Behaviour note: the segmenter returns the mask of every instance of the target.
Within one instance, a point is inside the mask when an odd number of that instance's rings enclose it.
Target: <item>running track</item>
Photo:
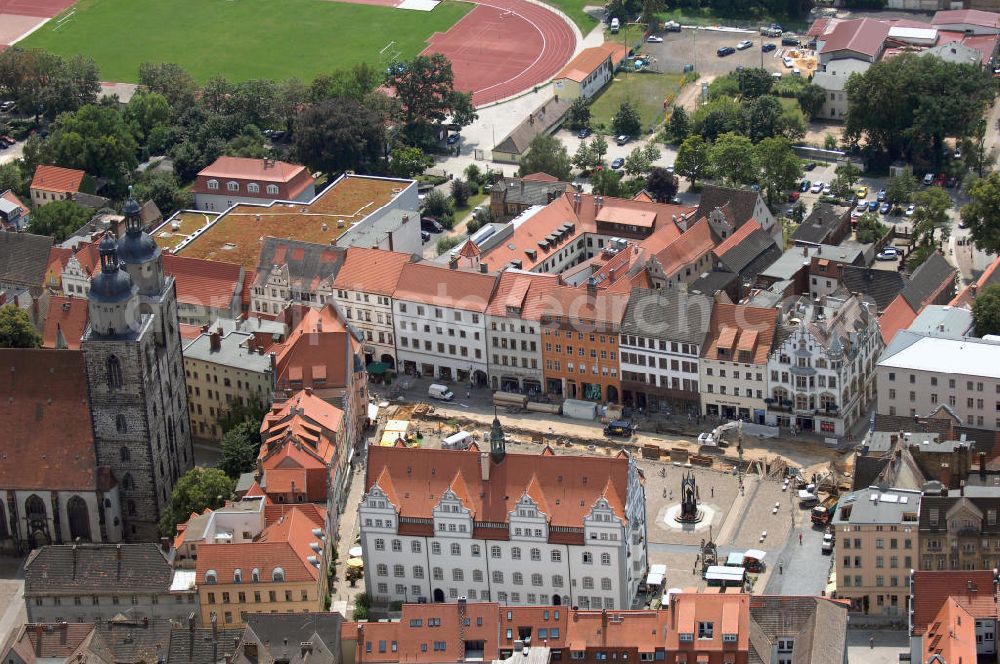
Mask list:
[[[479,0],[478,6],[446,32],[433,35],[424,53],[439,52],[451,59],[457,89],[473,93],[473,104],[477,107],[530,90],[554,77],[572,57],[575,51],[576,37],[571,27],[560,15],[528,0]]]

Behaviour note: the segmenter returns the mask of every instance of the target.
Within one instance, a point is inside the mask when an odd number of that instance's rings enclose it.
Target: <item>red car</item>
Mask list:
[[[932,181],[933,186],[944,187],[947,180],[946,174],[942,173],[937,175],[937,177]]]
[[[792,191],[789,195],[788,200],[790,203],[794,203],[798,201],[800,197],[800,192],[796,191]]]

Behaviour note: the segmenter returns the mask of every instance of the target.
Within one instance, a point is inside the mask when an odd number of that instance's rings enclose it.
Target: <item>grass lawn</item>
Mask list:
[[[798,100],[791,98],[777,97],[783,109],[785,114],[799,116],[805,123],[805,117],[799,105]]]
[[[761,26],[766,26],[774,22],[781,24],[787,31],[805,32],[811,23],[807,17],[799,19],[760,17],[720,17],[714,14],[711,8],[704,8],[698,9],[687,8],[665,11],[658,14],[659,18],[663,21],[673,20],[684,25],[707,26],[721,25],[756,30]]]
[[[584,36],[597,25],[598,21],[584,11],[584,7],[589,5],[592,6],[604,4],[595,0],[544,0],[545,3],[553,6],[565,13],[580,29]]]
[[[668,96],[674,98],[681,86],[683,74],[658,74],[650,72],[630,73],[618,72],[615,78],[599,95],[591,104],[592,123],[597,129],[603,125],[609,132],[613,117],[623,100],[628,99],[636,106],[641,117],[643,130],[653,128],[660,123],[664,116],[663,102]]]
[[[408,59],[426,48],[426,40],[433,32],[445,31],[473,8],[472,4],[447,0],[430,13],[322,0],[284,0],[279,4],[263,0],[82,0],[75,6],[76,14],[56,30],[52,21],[19,44],[26,48],[43,48],[63,55],[86,54],[97,60],[103,81],[136,82],[140,63],[146,61],[179,63],[200,83],[220,74],[237,81],[256,78],[285,79],[293,76],[309,82],[318,74],[364,61],[379,67],[379,52],[392,40],[402,59]]]

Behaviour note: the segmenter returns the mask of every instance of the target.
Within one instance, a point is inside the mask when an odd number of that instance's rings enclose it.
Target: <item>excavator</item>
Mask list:
[[[710,432],[704,432],[698,435],[698,439],[699,445],[710,446],[727,447],[728,443],[724,439],[723,434],[729,430],[736,429],[739,436],[742,436],[742,430],[743,420],[735,420],[722,424],[715,428]]]

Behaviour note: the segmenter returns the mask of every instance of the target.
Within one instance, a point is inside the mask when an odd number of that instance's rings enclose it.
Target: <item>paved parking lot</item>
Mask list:
[[[643,49],[653,55],[657,62],[657,69],[667,72],[682,72],[685,65],[690,64],[703,76],[722,75],[734,70],[739,66],[748,67],[763,67],[769,70],[787,73],[781,62],[782,49],[780,39],[764,38],[757,33],[745,31],[724,31],[701,29],[685,29],[679,33],[663,33],[664,42],[659,44],[647,43]],[[717,57],[717,49],[722,46],[736,47],[737,43],[746,39],[753,40],[753,45],[749,48],[726,57]],[[769,53],[761,53],[762,40],[776,44],[776,50]]]

